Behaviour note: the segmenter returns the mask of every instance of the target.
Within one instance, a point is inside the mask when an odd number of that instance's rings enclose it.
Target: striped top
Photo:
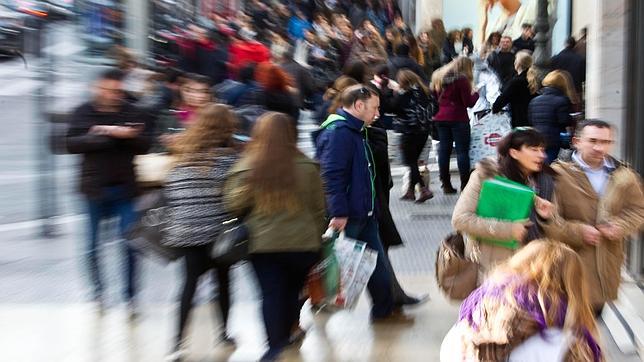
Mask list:
[[[204,245],[214,242],[222,229],[222,222],[232,219],[225,210],[222,201],[224,184],[230,169],[236,163],[238,156],[235,151],[229,148],[220,148],[208,153],[198,154],[188,162],[183,162],[174,167],[169,173],[166,179],[164,192],[167,202],[167,214],[168,220],[163,243],[168,246],[175,247],[188,247]]]

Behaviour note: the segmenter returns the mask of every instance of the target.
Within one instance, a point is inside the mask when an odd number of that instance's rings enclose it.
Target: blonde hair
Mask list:
[[[517,53],[515,58],[514,67],[519,69],[522,71],[527,71],[531,67],[533,63],[533,59],[531,54],[527,51],[523,50]]]
[[[449,76],[453,77],[464,76],[472,85],[473,81],[473,61],[469,57],[459,56],[446,65],[438,69],[432,76],[432,82],[434,89],[438,92],[442,91],[445,78]]]
[[[559,318],[559,309],[561,305],[566,305],[566,311],[563,328],[572,332],[583,341],[588,333],[599,344],[599,334],[590,303],[588,287],[584,276],[585,272],[582,262],[578,254],[565,244],[545,239],[539,239],[531,242],[523,248],[506,262],[498,266],[492,273],[490,277],[500,281],[510,275],[520,276],[516,281],[510,283],[505,291],[507,300],[516,307],[520,308],[514,295],[515,288],[528,283],[536,288],[538,301],[546,323],[546,327],[559,327],[555,324]],[[569,350],[573,361],[589,361],[594,360],[593,352],[587,343],[572,343]]]
[[[554,70],[547,74],[542,83],[544,87],[552,87],[558,89],[564,93],[569,99],[572,104],[579,104],[579,99],[577,93],[573,85],[572,77],[570,75],[567,71],[559,70]]]
[[[180,161],[188,161],[197,154],[211,151],[215,148],[224,147],[234,147],[233,134],[237,126],[237,118],[229,106],[221,104],[208,103],[197,112],[195,123],[191,125],[184,133],[180,135],[178,141],[173,145],[172,150],[178,154]]]
[[[528,70],[527,73],[527,78],[529,89],[531,94],[534,94],[538,92],[541,87],[540,86],[538,79],[538,70],[531,66]]]

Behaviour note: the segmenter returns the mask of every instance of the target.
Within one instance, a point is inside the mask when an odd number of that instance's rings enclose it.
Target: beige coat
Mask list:
[[[466,242],[466,256],[479,263],[479,285],[487,273],[496,265],[506,260],[514,254],[515,250],[480,242],[483,238],[508,240],[512,239],[512,230],[513,222],[509,222],[490,218],[479,217],[476,212],[483,181],[492,178],[498,174],[496,162],[490,159],[485,159],[478,163],[467,184],[460,196],[455,206],[452,217],[452,224],[455,230],[464,234]],[[546,236],[551,237],[545,228]]]
[[[586,175],[578,165],[572,162],[558,161],[552,165],[558,175],[556,182],[557,197],[556,206],[559,217],[557,221],[546,226],[553,239],[566,243],[578,252],[586,269],[586,279],[589,284],[591,302],[595,308],[602,306],[604,302],[616,299],[621,275],[621,268],[624,261],[624,239],[615,242],[602,238],[598,247],[584,243],[581,230],[583,225],[596,225],[608,222],[621,226],[625,233],[625,238],[642,229],[644,222],[644,199],[641,180],[635,171],[615,161],[617,168],[610,176],[605,194],[601,197],[595,192]]]

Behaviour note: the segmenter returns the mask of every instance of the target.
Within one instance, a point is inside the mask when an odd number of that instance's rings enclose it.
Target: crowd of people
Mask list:
[[[423,203],[435,196],[419,171],[420,156],[431,138],[438,141],[439,177],[444,194],[458,193],[451,181],[449,161],[455,148],[461,193],[453,213],[453,228],[466,235],[466,254],[479,263],[479,288],[462,304],[460,320],[450,334],[462,333],[463,355],[473,354],[483,360],[503,360],[524,341],[548,329],[559,329],[576,337],[568,353],[574,361],[603,360],[595,322],[605,302],[616,298],[625,239],[644,224],[644,198],[638,174],[608,154],[616,133],[610,124],[596,119],[575,124],[571,113],[580,109],[583,92],[583,61],[574,38],[568,39],[565,50],[553,58],[553,68],[540,83],[532,63],[532,27],[526,23],[518,40],[494,32],[481,46],[474,44],[472,29],[446,31],[440,18],[432,21],[432,28],[415,35],[403,20],[395,1],[248,2],[244,11],[230,18],[212,15],[216,28],[189,27],[192,37],[182,43],[178,68],[143,70],[126,49],[115,50],[118,67],[102,73],[95,83],[93,99],[73,112],[67,137],[68,152],[82,154],[81,191],[86,197],[90,223],[88,254],[94,301],[102,304],[104,290],[98,259],[100,220],[118,215],[122,235],[137,218],[134,199],[143,191],[161,187],[168,206],[168,222],[163,243],[182,252],[185,273],[175,341],[170,358],[179,360],[184,351],[185,331],[199,277],[210,271],[217,286],[222,341],[235,344],[226,327],[231,302],[229,266],[217,266],[211,261],[210,248],[224,229],[223,222],[234,217],[243,219],[250,233],[249,261],[259,282],[268,349],[260,360],[276,360],[283,350],[303,335],[298,322],[308,271],[320,260],[322,237],[327,227],[363,242],[377,253],[377,264],[367,286],[372,301],[371,318],[375,324],[410,320],[403,308],[423,303],[428,298],[407,295],[398,281],[387,254],[391,246],[403,244],[389,208],[392,179],[387,135],[399,134],[400,154],[411,176],[401,200]],[[483,181],[499,175],[535,190],[536,196],[529,220],[509,222],[477,216],[476,210]],[[513,128],[498,144],[498,157],[470,163],[470,110],[484,99],[492,114],[507,113]],[[134,165],[137,157],[146,154],[171,155],[172,168],[158,184],[141,184]],[[306,108],[321,127],[313,135],[315,161],[307,157],[297,148],[298,120]],[[137,254],[126,242],[127,269],[125,297],[135,314]],[[490,238],[518,240],[522,248],[512,250],[483,242]],[[561,153],[561,133],[574,129],[573,152]]]

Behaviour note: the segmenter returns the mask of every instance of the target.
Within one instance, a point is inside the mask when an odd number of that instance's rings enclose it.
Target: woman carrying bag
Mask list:
[[[498,146],[498,162],[491,159],[485,159],[479,163],[470,177],[470,181],[460,196],[453,211],[452,222],[454,229],[466,235],[465,256],[479,263],[479,285],[488,271],[514,254],[517,250],[482,241],[482,239],[515,240],[519,241],[519,248],[532,240],[545,236],[542,224],[553,222],[555,213],[552,201],[554,197],[554,172],[545,163],[546,156],[544,151],[546,142],[543,136],[534,129],[525,127],[515,129],[501,140]],[[492,179],[496,176],[501,176],[517,183],[527,186],[536,192],[534,205],[531,209],[529,220],[512,222],[478,216],[477,209],[484,181]]]
[[[310,270],[319,259],[323,233],[326,229],[324,193],[318,164],[301,153],[297,147],[297,130],[290,117],[281,113],[270,112],[260,117],[252,132],[252,140],[247,146],[242,158],[231,172],[225,188],[225,201],[227,209],[236,216],[246,215],[245,223],[249,231],[249,259],[256,273],[262,295],[262,309],[269,349],[260,360],[267,361],[276,360],[289,341],[293,327],[299,318],[301,306],[299,296]]]
[[[214,270],[210,254],[212,244],[223,230],[221,223],[230,219],[223,205],[223,188],[227,173],[237,160],[237,150],[232,136],[236,128],[236,118],[228,106],[217,104],[209,104],[200,109],[196,115],[194,124],[176,139],[174,146],[178,159],[177,163],[167,176],[164,191],[164,195],[167,201],[167,211],[168,225],[164,231],[163,245],[180,249],[184,254],[185,273],[181,299],[178,326],[176,333],[174,349],[167,360],[179,360],[184,353],[184,342],[186,327],[194,296],[200,277],[207,272],[211,272],[213,281],[217,280],[218,290],[218,305],[223,324],[221,339],[228,343],[234,343],[227,333],[227,322],[230,305],[229,280],[229,267],[218,267]]]

